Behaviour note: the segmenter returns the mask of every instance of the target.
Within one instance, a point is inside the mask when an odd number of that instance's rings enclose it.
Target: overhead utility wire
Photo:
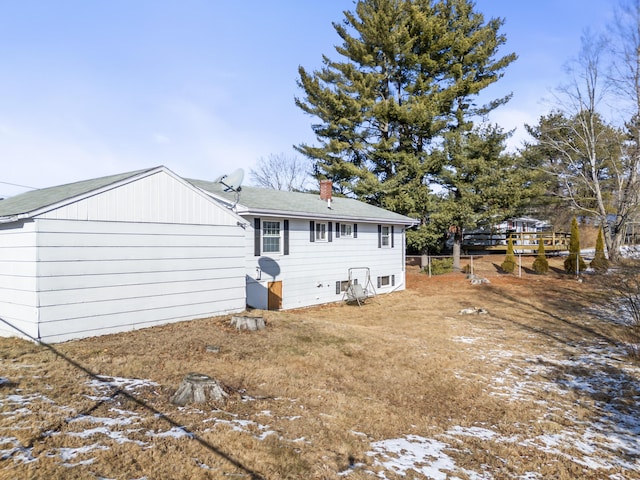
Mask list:
[[[38,188],[29,186],[17,184],[6,182],[0,181],[0,185],[1,184],[18,187],[25,188],[33,190],[35,190]]]

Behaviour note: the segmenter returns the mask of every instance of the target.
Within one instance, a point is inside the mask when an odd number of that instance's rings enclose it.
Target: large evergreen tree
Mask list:
[[[498,126],[484,125],[464,135],[455,132],[445,135],[443,153],[445,166],[435,180],[441,189],[439,215],[447,218],[453,238],[454,268],[458,270],[463,229],[483,225],[492,225],[500,222],[506,218],[519,214],[526,198],[536,192],[537,185],[530,182],[529,170],[521,167],[521,156],[504,153],[504,143],[507,137]]]
[[[500,98],[486,104],[476,105],[478,94],[501,77],[505,69],[515,58],[514,53],[499,57],[497,52],[507,39],[498,32],[503,22],[500,18],[486,21],[469,0],[358,0],[354,12],[346,11],[344,23],[334,23],[334,27],[343,42],[335,48],[343,61],[335,61],[324,55],[322,69],[310,73],[300,66],[298,83],[305,95],[295,101],[302,110],[319,120],[313,127],[319,145],[300,144],[296,149],[316,162],[316,177],[331,179],[338,192],[423,220],[423,225],[410,237],[415,247],[422,249],[433,245],[439,237],[427,224],[426,220],[446,230],[451,219],[436,208],[443,203],[433,195],[430,185],[441,183],[441,175],[459,167],[466,157],[442,154],[445,136],[456,136],[460,144],[473,128],[473,121],[507,101],[508,97]]]

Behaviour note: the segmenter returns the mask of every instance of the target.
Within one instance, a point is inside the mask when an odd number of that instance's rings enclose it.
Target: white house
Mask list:
[[[245,253],[245,271],[247,286],[247,305],[260,309],[290,309],[342,300],[351,272],[351,279],[377,293],[385,293],[405,289],[405,228],[416,223],[413,219],[350,198],[332,197],[330,181],[322,183],[320,195],[243,186],[238,194],[214,182],[189,180],[235,211],[246,220]]]
[[[240,312],[248,306],[263,309],[289,309],[342,300],[349,280],[380,294],[405,288],[405,228],[415,222],[410,218],[348,198],[331,198],[331,186],[323,184],[323,196],[245,187],[238,193],[226,191],[220,183],[183,179],[164,167],[158,167],[33,191],[0,201],[0,335],[21,336],[35,341],[52,342],[116,332],[173,322]]]
[[[20,336],[38,341],[53,342],[245,310],[245,232],[241,225],[245,221],[191,184],[163,167],[150,169],[33,191],[0,201],[0,335]]]
[[[518,217],[516,218],[512,218],[504,221],[494,227],[497,232],[505,233],[510,232],[520,233],[533,232],[539,232],[547,230],[551,228],[551,226],[548,222],[530,217]]]

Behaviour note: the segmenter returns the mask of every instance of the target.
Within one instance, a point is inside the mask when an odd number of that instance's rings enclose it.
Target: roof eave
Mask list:
[[[24,214],[20,214],[9,216],[0,217],[0,224],[5,224],[17,222],[21,220],[30,218],[34,216],[29,213],[22,213]]]
[[[295,212],[273,209],[251,209],[244,206],[238,205],[237,211],[239,215],[282,217],[301,219],[308,219],[308,218],[328,220],[360,221],[370,223],[381,223],[410,226],[418,224],[418,220],[412,219],[405,220],[399,219],[393,219],[378,217],[352,216],[346,215],[341,215],[334,212],[324,214],[320,213],[300,212]]]

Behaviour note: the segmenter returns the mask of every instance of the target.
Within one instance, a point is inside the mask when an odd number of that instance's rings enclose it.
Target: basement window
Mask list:
[[[381,276],[377,277],[377,287],[379,288],[391,286],[395,286],[395,275],[387,276],[389,275],[385,276]]]
[[[336,294],[340,294],[345,292],[347,290],[349,283],[348,279],[343,281],[337,281],[336,284]],[[354,279],[351,284],[358,284],[358,279]]]

